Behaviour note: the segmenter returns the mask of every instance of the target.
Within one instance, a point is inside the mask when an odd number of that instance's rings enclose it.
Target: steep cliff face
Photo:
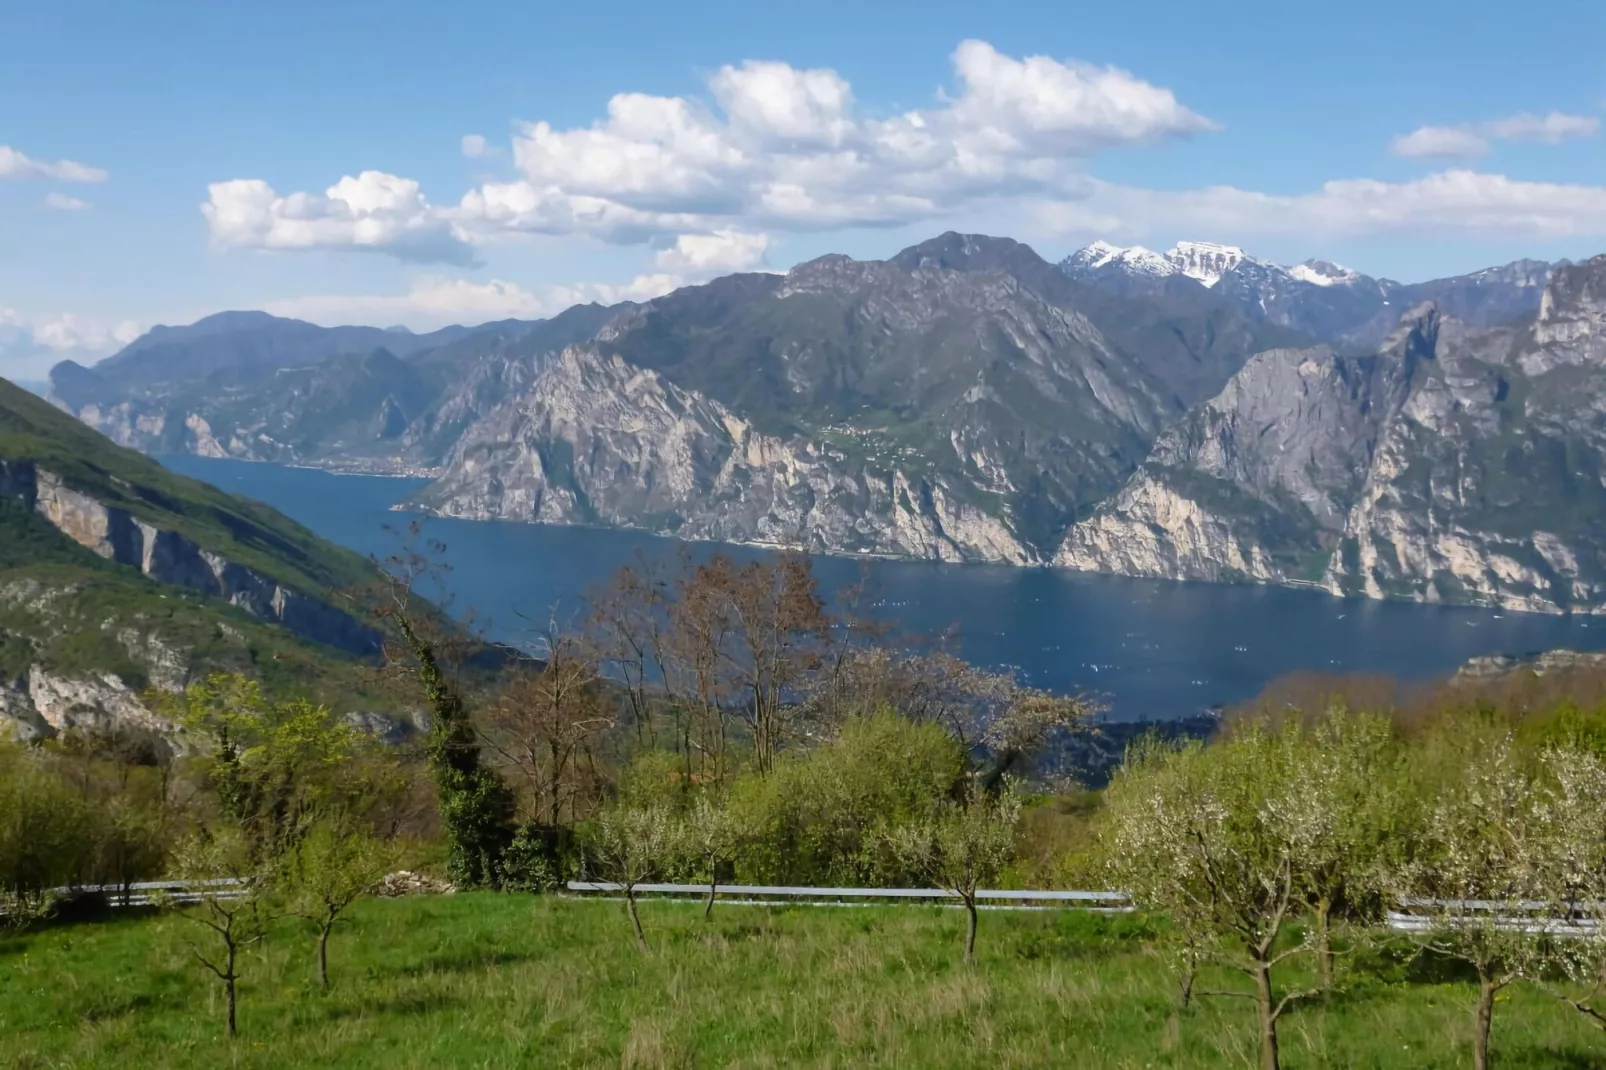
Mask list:
[[[967,503],[941,481],[853,460],[844,451],[796,437],[764,435],[720,404],[591,347],[571,347],[541,375],[526,395],[500,406],[473,427],[447,459],[447,475],[420,494],[420,505],[448,516],[639,527],[695,539],[773,544],[823,550],[916,556],[948,561],[985,560],[1027,563],[1033,555],[1002,522]]]
[[[1525,327],[1473,330],[1426,306],[1410,314],[1375,357],[1341,358],[1324,349],[1260,353],[1218,395],[1161,436],[1139,473],[1098,514],[1073,528],[1054,563],[1067,567],[1184,579],[1231,579],[1316,583],[1337,594],[1476,602],[1522,610],[1599,612],[1606,608],[1606,310],[1606,257],[1554,271],[1537,322]]]
[[[780,544],[823,551],[1024,564],[1048,559],[1072,520],[1109,495],[1136,466],[1156,434],[1190,403],[1218,391],[1260,337],[1218,301],[1185,301],[1170,309],[1114,298],[1075,283],[1019,242],[951,233],[879,262],[827,255],[780,276],[732,276],[631,308],[466,429],[421,503],[456,516],[630,525],[692,538]]]
[[[379,633],[316,598],[308,596],[200,546],[176,532],[163,529],[68,486],[58,474],[38,468],[30,462],[10,462],[0,473],[0,492],[18,499],[74,542],[109,560],[134,567],[151,580],[186,588],[230,602],[260,618],[281,625],[300,637],[356,653],[370,653],[378,650]]]

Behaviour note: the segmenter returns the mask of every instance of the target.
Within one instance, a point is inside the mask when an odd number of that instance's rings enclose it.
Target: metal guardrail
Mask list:
[[[946,906],[955,906],[960,897],[951,890],[936,888],[811,887],[722,884],[715,885],[716,902],[735,905],[864,906],[875,900],[931,901]],[[1126,893],[1107,891],[978,889],[979,908],[993,910],[1037,910],[1082,909],[1100,913],[1127,913],[1133,910]],[[708,884],[639,883],[633,892],[655,897],[707,897],[710,888]],[[568,881],[567,890],[580,894],[623,893],[624,885],[615,882]]]

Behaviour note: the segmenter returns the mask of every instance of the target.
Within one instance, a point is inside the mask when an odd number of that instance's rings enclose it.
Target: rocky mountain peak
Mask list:
[[[962,234],[950,231],[902,251],[888,261],[906,270],[943,269],[962,271],[987,271],[998,270],[1015,273],[1025,267],[1043,265],[1041,258],[1028,246],[1012,239],[978,234]]]
[[[1435,356],[1443,317],[1440,308],[1433,302],[1427,301],[1419,304],[1408,311],[1385,339],[1380,351],[1384,355],[1397,357],[1404,360],[1421,359],[1431,359]]]
[[[1164,255],[1177,269],[1178,273],[1197,280],[1207,287],[1213,286],[1220,281],[1223,275],[1237,268],[1246,261],[1253,261],[1241,248],[1200,241],[1181,241]]]
[[[1542,298],[1538,321],[1535,327],[1535,340],[1539,345],[1555,351],[1552,355],[1568,362],[1606,360],[1606,254],[1581,263],[1559,266],[1552,272]]]
[[[1288,269],[1288,274],[1297,280],[1318,286],[1351,285],[1361,280],[1363,276],[1354,270],[1332,262],[1318,259],[1311,259]]]

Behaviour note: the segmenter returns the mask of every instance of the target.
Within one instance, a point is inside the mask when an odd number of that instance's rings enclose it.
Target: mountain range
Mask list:
[[[1054,265],[1011,239],[948,233],[879,262],[826,255],[781,274],[733,275],[638,304],[579,306],[547,321],[497,323],[424,335],[305,324],[238,312],[152,333],[93,369],[63,364],[52,373],[52,399],[119,442],[140,448],[435,477],[410,505],[456,517],[623,526],[684,537],[944,560],[1038,564],[1180,578],[1315,584],[1339,592],[1574,610],[1601,607],[1596,517],[1595,350],[1605,257],[1577,265],[1526,261],[1450,279],[1403,285],[1316,260],[1287,269],[1211,243],[1183,243],[1163,254],[1097,243]]]

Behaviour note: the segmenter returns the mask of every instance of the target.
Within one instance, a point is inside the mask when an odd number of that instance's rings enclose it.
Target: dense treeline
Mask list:
[[[1486,1066],[1500,991],[1519,983],[1558,996],[1585,1021],[1606,1027],[1606,692],[1593,675],[1519,674],[1405,694],[1378,681],[1301,676],[1227,716],[1210,741],[1139,740],[1105,788],[1085,789],[1066,776],[1063,758],[1097,730],[1091,701],[1046,694],[937,650],[912,647],[853,614],[860,592],[845,592],[828,608],[803,557],[739,563],[717,555],[659,573],[642,564],[621,570],[572,629],[548,628],[531,655],[506,662],[492,680],[464,668],[464,641],[412,593],[425,562],[391,562],[391,597],[378,611],[391,636],[387,680],[411,693],[426,715],[416,744],[384,745],[327,707],[269,698],[245,677],[219,677],[153,700],[179,731],[170,737],[65,735],[31,747],[0,745],[0,909],[11,927],[73,907],[60,891],[165,876],[224,881],[171,906],[194,921],[194,958],[220,982],[232,1034],[239,977],[272,918],[303,920],[309,965],[326,987],[344,911],[398,866],[437,870],[459,886],[540,893],[579,876],[618,882],[637,944],[653,948],[634,889],[656,878],[707,886],[706,914],[729,882],[944,888],[968,910],[963,959],[975,957],[978,889],[998,885],[1115,886],[1156,919],[1157,945],[1177,967],[1179,1015],[1196,999],[1240,998],[1255,1011],[1263,1067],[1278,1066],[1278,1028],[1287,1015],[1341,992],[1384,951],[1460,963],[1474,983],[1475,1065]],[[1384,924],[1399,909],[1416,919],[1404,936]]]

